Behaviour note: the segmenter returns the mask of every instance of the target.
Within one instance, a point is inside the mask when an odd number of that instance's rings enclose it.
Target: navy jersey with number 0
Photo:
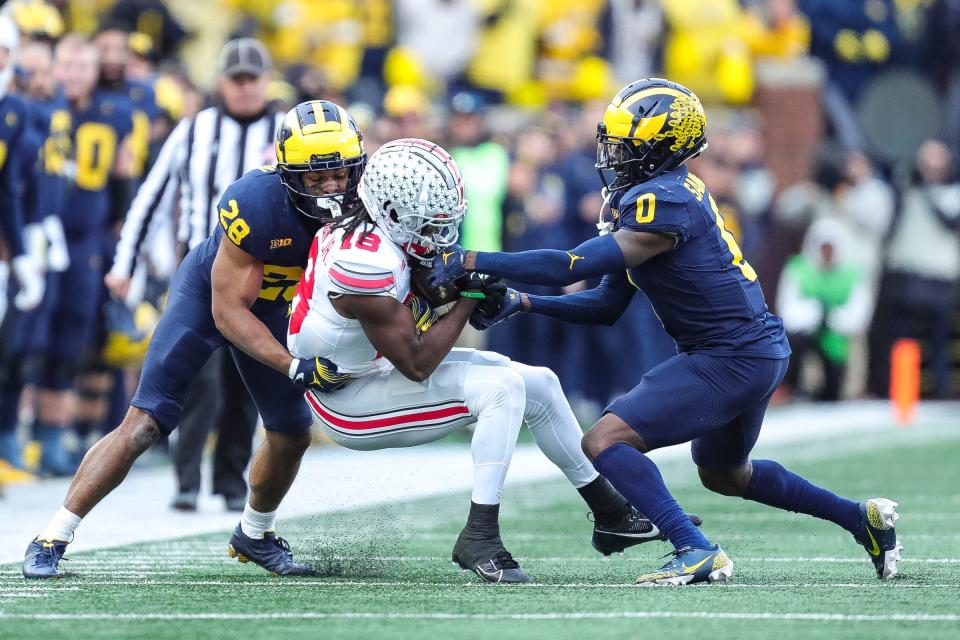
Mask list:
[[[790,350],[780,318],[768,311],[756,273],[743,256],[732,234],[725,228],[723,219],[703,182],[683,166],[649,181],[614,194],[611,203],[616,229],[667,234],[677,238],[675,247],[627,271],[629,282],[644,291],[668,333],[675,339],[680,352],[702,351],[720,355],[749,355],[777,358],[789,356]]]
[[[129,99],[120,94],[97,90],[93,95],[90,105],[82,110],[72,109],[74,174],[73,183],[68,189],[63,216],[63,225],[68,238],[100,233],[110,220],[111,198],[107,187],[115,161],[123,140],[131,134],[133,126],[133,109]]]
[[[207,279],[222,238],[264,263],[264,277],[259,296],[251,310],[257,315],[262,316],[288,307],[307,262],[310,245],[317,227],[295,209],[287,196],[287,192],[274,168],[270,166],[248,172],[224,191],[219,204],[219,224],[216,233],[197,247],[199,264]]]

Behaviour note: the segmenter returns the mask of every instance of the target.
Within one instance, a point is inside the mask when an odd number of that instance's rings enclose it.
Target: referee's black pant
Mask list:
[[[193,383],[185,402],[173,456],[180,493],[196,493],[200,490],[202,454],[211,429],[217,428],[217,440],[213,455],[213,493],[229,498],[241,498],[247,496],[247,484],[243,474],[251,458],[253,438],[258,416],[255,405],[242,380],[228,349],[220,348],[214,352]]]

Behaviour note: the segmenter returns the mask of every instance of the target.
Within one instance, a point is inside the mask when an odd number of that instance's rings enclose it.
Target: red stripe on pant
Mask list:
[[[325,410],[313,396],[311,392],[306,392],[305,397],[314,409],[323,419],[340,428],[359,431],[401,425],[408,422],[419,422],[444,419],[459,415],[469,415],[469,409],[464,405],[396,416],[366,420],[347,420],[336,416]]]

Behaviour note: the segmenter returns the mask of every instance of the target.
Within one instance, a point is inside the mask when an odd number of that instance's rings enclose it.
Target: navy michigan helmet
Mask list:
[[[277,133],[276,142],[277,170],[295,206],[302,214],[325,223],[349,213],[359,202],[357,188],[367,160],[363,145],[363,137],[356,123],[343,107],[326,100],[313,100],[299,104],[289,111]],[[348,169],[348,177],[345,190],[337,193],[318,193],[304,185],[303,177],[305,173],[330,171]]]
[[[621,89],[608,106],[597,128],[597,168],[607,189],[613,191],[652,179],[679,166],[684,162],[698,155],[707,147],[705,113],[699,98],[683,85],[659,78],[646,78],[634,82]],[[612,181],[607,181],[611,170],[615,175]]]

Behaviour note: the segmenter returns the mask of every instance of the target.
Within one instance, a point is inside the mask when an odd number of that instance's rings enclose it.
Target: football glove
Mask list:
[[[473,298],[481,300],[480,307],[487,309],[498,309],[505,294],[507,287],[501,282],[499,277],[482,275],[474,272],[466,273],[455,282],[461,297]]]
[[[433,258],[432,267],[432,273],[428,276],[428,280],[433,287],[438,284],[456,281],[467,275],[463,263],[465,251],[461,245],[457,244],[452,245],[443,249]]]
[[[437,313],[429,304],[425,298],[414,295],[406,304],[411,310],[414,320],[416,330],[418,335],[424,333],[437,321],[439,317]]]
[[[498,302],[491,296],[491,304],[485,306],[481,304],[471,315],[469,322],[471,326],[478,330],[485,330],[508,319],[521,311],[521,299],[520,292],[514,289],[503,286],[503,293]]]
[[[335,363],[321,357],[302,359],[295,358],[291,364],[288,373],[289,378],[307,388],[326,393],[338,390],[347,384],[351,378],[348,374],[340,374]]]
[[[20,288],[14,299],[15,307],[21,311],[29,311],[37,307],[42,300],[45,287],[45,279],[41,268],[31,256],[25,254],[16,257],[12,260],[11,265]]]
[[[47,251],[47,267],[49,271],[56,272],[62,272],[67,270],[70,264],[69,254],[61,219],[56,215],[50,215],[45,218],[42,223],[44,232],[49,243]]]

